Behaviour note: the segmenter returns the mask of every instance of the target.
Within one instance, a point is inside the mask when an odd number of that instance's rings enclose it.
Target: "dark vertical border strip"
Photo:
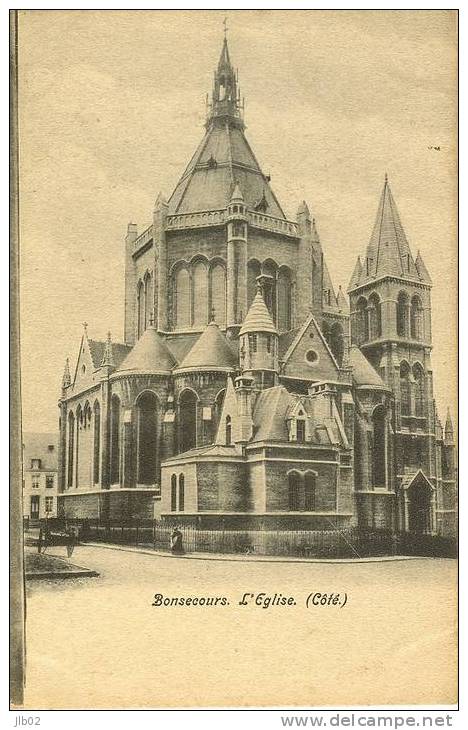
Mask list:
[[[20,345],[19,307],[19,260],[18,139],[18,10],[9,10],[10,49],[10,248],[10,427],[10,520],[9,524],[10,578],[9,586],[10,606],[9,624],[10,628],[10,704],[16,706],[22,706],[24,699],[25,665],[25,595],[23,561],[22,498],[22,441],[21,418]]]

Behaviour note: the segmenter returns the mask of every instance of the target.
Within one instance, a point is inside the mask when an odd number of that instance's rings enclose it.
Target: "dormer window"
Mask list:
[[[305,419],[303,418],[298,418],[296,422],[296,439],[298,443],[305,443]]]

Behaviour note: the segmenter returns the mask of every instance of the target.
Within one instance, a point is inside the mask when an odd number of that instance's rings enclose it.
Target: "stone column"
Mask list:
[[[123,442],[122,447],[122,467],[121,486],[128,488],[135,487],[137,482],[136,466],[134,456],[134,450],[133,446],[134,438],[134,432],[132,420],[132,413],[131,409],[125,409],[122,414],[123,418],[122,438]]]
[[[135,268],[133,259],[134,243],[138,235],[137,231],[137,227],[134,223],[129,223],[127,229],[127,234],[125,240],[125,292],[124,315],[124,340],[126,344],[133,345],[135,342],[135,301],[136,297],[135,284]]]
[[[153,233],[154,257],[154,286],[153,290],[156,320],[155,324],[158,331],[168,331],[168,282],[167,259],[166,224],[168,206],[164,197],[160,193],[155,204],[153,215]]]

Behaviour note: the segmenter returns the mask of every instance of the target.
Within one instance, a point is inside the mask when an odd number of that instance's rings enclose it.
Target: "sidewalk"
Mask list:
[[[66,558],[53,554],[47,554],[34,552],[30,550],[25,550],[25,576],[27,580],[39,580],[60,578],[60,579],[84,577],[97,577],[100,575],[95,571],[70,563]]]
[[[194,552],[182,555],[174,555],[168,551],[166,552],[158,551],[147,546],[142,547],[99,542],[87,542],[78,543],[82,546],[89,546],[126,552],[133,552],[157,557],[184,560],[207,560],[233,562],[266,562],[289,563],[315,563],[319,564],[330,563],[344,564],[420,560],[429,559],[425,556],[388,556],[345,558],[317,558],[258,555],[243,555],[208,553],[198,553]]]

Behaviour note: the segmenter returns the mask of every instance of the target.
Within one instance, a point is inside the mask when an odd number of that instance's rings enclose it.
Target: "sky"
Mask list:
[[[111,11],[78,10],[72,11],[19,11],[20,281],[23,430],[56,431],[61,378],[66,357],[75,365],[85,321],[90,339],[104,339],[109,329],[115,342],[123,340],[124,239],[128,222],[135,222],[141,232],[151,223],[153,205],[160,190],[168,198],[204,133],[205,95],[211,91],[213,73],[222,47],[224,11]],[[433,364],[436,398],[443,421],[447,406],[456,411],[457,304],[456,123],[456,15],[454,11],[231,11],[226,12],[231,62],[238,67],[241,92],[245,97],[246,135],[287,216],[294,220],[299,203],[305,199],[315,219],[335,287],[347,287],[357,256],[364,254],[373,225],[386,171],[414,257],[419,249],[432,277]]]

